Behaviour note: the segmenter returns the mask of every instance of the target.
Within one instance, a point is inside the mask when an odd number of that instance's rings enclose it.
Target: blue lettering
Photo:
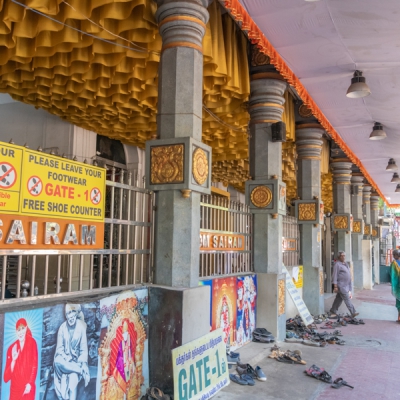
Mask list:
[[[186,372],[183,368],[179,373],[179,378],[178,376],[179,382],[179,400],[186,400],[188,399],[187,394],[187,384],[186,382],[187,376]]]

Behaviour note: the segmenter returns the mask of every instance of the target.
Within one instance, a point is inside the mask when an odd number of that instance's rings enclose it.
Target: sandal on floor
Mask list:
[[[309,376],[314,377],[314,378],[322,381],[328,383],[332,383],[332,378],[329,373],[328,373],[322,368],[317,367],[316,365],[312,365],[309,369],[305,370],[305,373]]]
[[[152,388],[148,388],[146,392],[147,398],[147,399],[152,400],[170,400],[170,396],[166,394],[164,394],[162,390],[156,387],[150,387]]]
[[[346,386],[351,388],[354,389],[354,387],[350,385],[348,385],[346,381],[343,380],[343,378],[337,378],[330,387],[337,389],[343,386]]]

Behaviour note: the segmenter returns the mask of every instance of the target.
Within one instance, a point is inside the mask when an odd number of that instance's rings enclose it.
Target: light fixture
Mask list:
[[[398,168],[394,159],[392,158],[390,158],[388,164],[386,168],[387,171],[394,171],[398,170]]]
[[[369,137],[370,140],[379,140],[383,139],[387,137],[386,133],[383,129],[383,127],[381,123],[377,122],[375,122],[373,127],[373,131],[371,133]]]
[[[395,192],[400,192],[400,184],[397,184],[397,186]]]
[[[400,183],[400,178],[398,174],[399,173],[394,173],[392,178],[391,183]]]
[[[351,80],[351,84],[348,89],[346,95],[347,97],[352,98],[360,98],[365,97],[371,94],[371,92],[367,84],[366,83],[366,79],[362,76],[362,72],[358,70],[356,70],[352,79]]]

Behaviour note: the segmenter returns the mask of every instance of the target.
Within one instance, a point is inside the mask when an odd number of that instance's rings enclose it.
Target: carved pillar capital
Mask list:
[[[379,206],[379,198],[380,198],[378,194],[376,193],[371,193],[370,202],[371,206],[371,211],[374,210],[374,211],[378,210]]]
[[[352,164],[350,160],[346,158],[338,158],[336,159],[332,159],[331,162],[331,166],[333,174],[333,179],[335,184],[350,185],[351,178],[352,176],[352,172],[351,170]]]
[[[159,0],[157,3],[159,7],[156,13],[156,18],[158,22],[160,34],[163,40],[163,44],[162,51],[175,47],[190,47],[202,52],[202,42],[209,16],[207,9],[208,1],[204,0],[189,1],[177,1]]]
[[[368,204],[370,203],[371,191],[372,187],[369,185],[364,185],[363,188],[363,204]]]
[[[320,160],[321,151],[323,142],[322,137],[324,130],[319,124],[313,124],[304,124],[296,126],[296,148],[299,160],[304,159],[311,159]]]
[[[274,72],[261,72],[263,73],[252,74],[250,83],[251,91],[248,110],[251,118],[251,124],[264,123],[274,123],[282,120],[282,116],[284,109],[284,94],[287,87],[287,84],[279,74]]]

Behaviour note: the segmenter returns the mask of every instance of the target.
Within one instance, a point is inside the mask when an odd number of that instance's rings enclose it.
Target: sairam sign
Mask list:
[[[245,249],[245,239],[244,235],[234,234],[220,234],[201,231],[200,234],[200,251],[210,251],[214,250],[223,251],[237,251]]]

